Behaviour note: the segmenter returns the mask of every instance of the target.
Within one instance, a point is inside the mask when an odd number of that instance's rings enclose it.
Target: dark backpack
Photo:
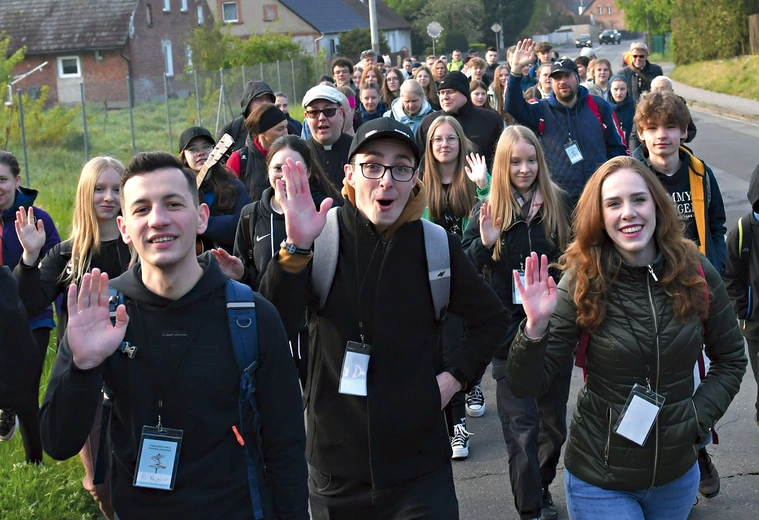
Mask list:
[[[264,461],[260,440],[260,420],[255,399],[256,377],[259,356],[257,323],[254,296],[254,292],[249,286],[233,280],[228,280],[226,284],[226,304],[229,328],[235,357],[240,375],[239,398],[239,414],[242,419],[245,405],[251,406],[253,412],[254,426],[253,437],[260,462]],[[264,518],[255,460],[250,451],[250,445],[245,443],[242,422],[236,439],[244,448],[251,499],[255,520]],[[105,437],[112,407],[109,390],[105,389],[105,394],[101,424],[100,445],[97,457],[94,483],[98,484],[103,482],[104,472],[104,448],[106,441]],[[111,356],[110,363],[117,363],[122,353],[131,358],[136,355],[138,349],[124,340],[116,352]],[[114,320],[117,306],[126,302],[124,295],[110,286],[109,305],[112,320]]]

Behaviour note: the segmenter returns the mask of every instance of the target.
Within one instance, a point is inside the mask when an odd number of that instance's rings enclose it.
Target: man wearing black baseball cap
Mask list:
[[[527,103],[520,90],[521,75],[514,73],[530,62],[536,44],[529,38],[518,43],[510,61],[511,71],[506,96],[505,109],[518,122],[530,128],[540,136],[549,169],[555,182],[568,193],[574,205],[578,200],[587,180],[601,164],[616,156],[628,154],[616,117],[608,104],[601,98],[591,95],[585,87],[580,85],[578,68],[572,59],[564,58],[553,63],[550,74],[552,91],[549,96],[534,103]]]
[[[470,101],[470,80],[462,73],[458,71],[448,72],[441,82],[438,88],[441,110],[432,113],[425,117],[417,131],[417,141],[423,152],[427,145],[427,133],[430,125],[438,117],[442,115],[449,115],[455,118],[461,125],[467,138],[475,144],[476,152],[484,156],[491,167],[495,146],[505,125],[498,114],[494,111],[477,107]]]
[[[445,234],[435,243],[450,256],[449,270],[434,272],[451,278],[447,310],[464,316],[468,326],[460,345],[445,363],[438,356],[442,322],[435,315],[425,241],[435,233],[420,221],[426,206],[426,193],[417,172],[421,154],[410,128],[388,117],[362,124],[351,144],[343,189],[344,205],[334,210],[337,222],[324,230],[332,200],[326,199],[316,211],[303,167],[291,163],[275,188],[285,216],[287,239],[268,266],[260,292],[276,306],[288,329],[295,329],[308,312],[312,351],[306,388],[310,506],[313,520],[335,518],[431,518],[446,520],[459,519],[451,465],[451,449],[443,409],[454,393],[475,383],[489,362],[509,319],[494,293],[478,274],[463,252],[458,239]],[[323,267],[329,251],[336,251],[331,273]],[[320,293],[311,285],[331,279]],[[414,407],[398,406],[413,395]]]

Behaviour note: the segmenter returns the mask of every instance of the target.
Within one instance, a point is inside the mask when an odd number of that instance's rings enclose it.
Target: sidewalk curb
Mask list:
[[[693,99],[687,99],[687,105],[689,109],[694,109],[697,111],[705,112],[741,121],[759,124],[759,115],[739,113],[722,106]]]

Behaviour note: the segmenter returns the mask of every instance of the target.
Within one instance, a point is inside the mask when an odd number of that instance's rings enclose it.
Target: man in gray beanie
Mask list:
[[[430,124],[441,115],[449,115],[455,118],[461,125],[467,138],[475,144],[476,152],[485,156],[489,169],[492,165],[492,161],[496,144],[504,126],[503,122],[496,112],[474,106],[470,99],[469,79],[462,73],[458,71],[448,72],[441,82],[438,88],[441,110],[432,113],[425,117],[417,131],[417,140],[421,150],[425,151],[428,138],[427,134]]]

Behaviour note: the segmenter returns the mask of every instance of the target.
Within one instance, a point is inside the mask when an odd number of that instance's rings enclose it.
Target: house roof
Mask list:
[[[131,18],[139,0],[1,0],[0,5],[0,32],[4,32],[11,37],[11,53],[22,46],[26,46],[26,54],[56,53],[72,51],[121,48],[127,40]]]
[[[322,33],[338,33],[348,31],[357,26],[364,28],[369,28],[369,20],[368,5],[362,0],[279,0],[282,4],[307,23]],[[376,1],[377,10],[378,30],[412,29],[410,23],[396,13],[380,0]]]

